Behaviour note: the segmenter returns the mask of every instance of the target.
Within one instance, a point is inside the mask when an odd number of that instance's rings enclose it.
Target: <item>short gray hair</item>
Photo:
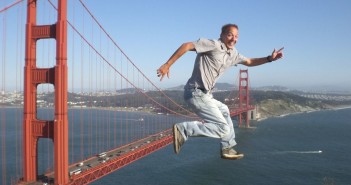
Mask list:
[[[226,24],[222,26],[221,33],[221,37],[222,35],[227,33],[229,28],[234,27],[238,30],[239,30],[238,26],[235,24]]]

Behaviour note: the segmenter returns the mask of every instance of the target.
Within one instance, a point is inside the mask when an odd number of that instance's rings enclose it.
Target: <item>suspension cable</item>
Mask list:
[[[17,1],[1,9],[0,8],[0,13],[4,12],[14,6],[23,1],[24,0],[17,0]]]
[[[150,100],[159,106],[172,113],[179,116],[187,117],[193,119],[198,119],[198,117],[196,116],[192,116],[181,114],[170,109],[166,107],[145,93],[139,88],[135,85],[126,77],[113,66],[96,48],[78,31],[73,24],[71,24],[67,19],[67,22],[76,33],[83,39],[85,43],[87,43],[100,58],[104,61],[117,73],[127,82],[134,87],[137,91],[145,96]],[[177,103],[169,97],[148,78],[141,71],[129,58],[120,48],[112,39],[102,27],[98,22],[99,27],[104,31],[115,45],[121,52],[126,58],[144,77],[146,79],[160,92],[168,99],[176,105],[187,112],[192,113],[189,115],[194,115],[194,113],[184,108]],[[49,2],[57,11],[57,9],[53,3],[49,0]],[[88,13],[92,16],[90,12]],[[95,17],[94,20],[96,20]]]
[[[79,0],[82,5],[90,15],[96,23],[103,31],[106,35],[111,41],[120,51],[133,66],[138,70],[140,74],[142,74],[144,78],[148,80],[153,86],[154,87],[160,92],[169,100],[174,104],[176,105],[187,112],[193,114],[193,113],[186,109],[181,106],[168,96],[159,88],[139,69],[135,64],[117,44],[113,39],[107,32],[100,23],[94,16],[84,3],[83,4],[82,0]]]

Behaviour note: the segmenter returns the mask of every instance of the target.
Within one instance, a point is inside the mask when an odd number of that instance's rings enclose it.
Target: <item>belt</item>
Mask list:
[[[198,89],[202,91],[202,92],[206,94],[207,93],[210,91],[203,88],[194,87],[196,88],[193,89]]]

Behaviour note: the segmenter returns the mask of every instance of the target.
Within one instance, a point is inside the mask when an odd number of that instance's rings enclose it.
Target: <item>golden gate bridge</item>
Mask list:
[[[170,92],[164,91],[156,86],[117,44],[81,0],[77,1],[72,5],[71,20],[67,19],[67,0],[48,1],[32,0],[18,0],[0,9],[0,14],[3,19],[1,54],[1,138],[2,184],[88,184],[172,143],[171,125],[175,122],[198,119],[194,114],[177,101],[170,98]],[[245,122],[245,126],[249,128],[249,120],[255,107],[250,104],[248,70],[240,70],[238,95],[226,102],[231,110],[231,117],[238,116],[239,127]],[[6,109],[15,105],[19,107],[12,118]],[[8,172],[9,163],[16,168]],[[10,68],[10,63],[15,63],[15,69]],[[24,100],[16,104],[12,100]],[[10,89],[16,92],[9,95]],[[53,99],[46,95],[51,94]]]

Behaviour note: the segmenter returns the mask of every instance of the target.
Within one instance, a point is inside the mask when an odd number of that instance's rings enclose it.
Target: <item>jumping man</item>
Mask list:
[[[184,99],[193,110],[204,122],[193,121],[178,123],[173,126],[174,146],[175,153],[178,154],[182,145],[191,136],[203,136],[221,139],[221,157],[225,159],[241,159],[244,155],[234,150],[234,146],[236,145],[235,136],[233,125],[228,107],[221,102],[213,98],[211,91],[219,77],[230,67],[239,64],[247,66],[255,66],[275,61],[283,57],[283,48],[277,51],[274,49],[270,56],[259,58],[247,58],[239,53],[234,46],[238,40],[238,26],[235,24],[227,24],[222,27],[219,40],[214,40],[201,38],[196,41],[183,43],[174,53],[165,64],[164,64],[157,70],[157,74],[161,82],[165,75],[169,76],[169,72],[171,65],[175,63],[182,55],[189,51],[195,51],[197,54],[193,70],[192,75],[184,87]]]

